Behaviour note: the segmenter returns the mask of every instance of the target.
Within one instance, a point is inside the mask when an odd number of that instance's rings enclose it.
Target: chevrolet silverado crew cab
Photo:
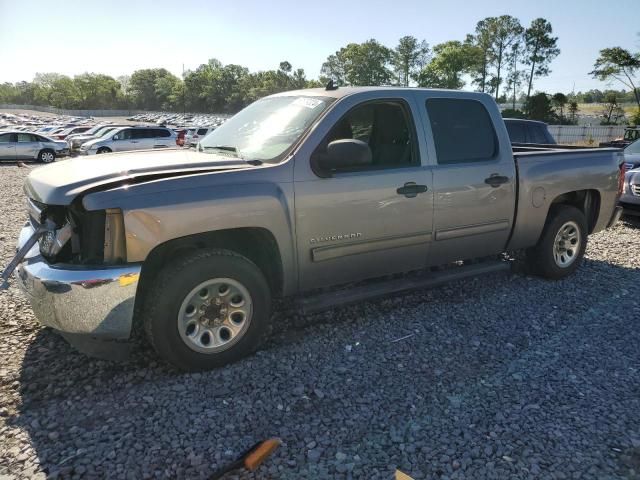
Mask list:
[[[87,344],[117,345],[140,326],[160,356],[184,370],[210,369],[243,357],[258,348],[279,316],[272,313],[272,300],[283,297],[304,312],[505,268],[502,252],[525,251],[530,272],[552,279],[565,278],[579,266],[590,234],[606,228],[618,219],[622,155],[615,149],[513,148],[495,102],[487,94],[410,88],[339,88],[328,87],[275,94],[255,102],[213,131],[194,150],[149,151],[111,155],[95,162],[81,157],[34,169],[26,181],[29,220],[20,235],[18,252],[4,277],[17,265],[16,277],[41,323],[61,332],[69,341],[88,352]]]

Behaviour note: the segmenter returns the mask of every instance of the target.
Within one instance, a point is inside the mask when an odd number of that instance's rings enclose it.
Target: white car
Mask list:
[[[186,133],[184,142],[186,146],[191,146],[195,145],[200,141],[207,135],[215,129],[215,127],[198,127],[196,128],[189,128]]]
[[[121,127],[99,138],[83,143],[80,148],[80,152],[87,155],[151,149],[156,149],[177,148],[176,137],[176,133],[167,128],[159,127]]]

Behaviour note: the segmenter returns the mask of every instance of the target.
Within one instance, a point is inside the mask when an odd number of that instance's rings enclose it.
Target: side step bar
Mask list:
[[[471,277],[501,272],[509,272],[511,268],[511,261],[497,260],[451,268],[441,271],[430,272],[419,276],[378,281],[346,289],[320,293],[315,295],[301,298],[296,301],[296,308],[300,314],[307,315],[339,306],[343,306],[411,290],[437,287],[447,283]]]

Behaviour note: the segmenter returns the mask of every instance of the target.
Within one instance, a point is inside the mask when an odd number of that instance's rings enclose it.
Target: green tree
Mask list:
[[[409,86],[410,79],[415,77],[424,66],[429,53],[429,46],[424,40],[420,43],[414,36],[405,36],[400,38],[398,44],[392,52],[391,59],[397,84],[403,86]]]
[[[564,123],[564,108],[567,104],[569,100],[565,94],[558,92],[552,96],[551,101],[553,106],[559,110],[559,114],[560,124]]]
[[[507,90],[511,91],[512,101],[512,109],[516,110],[516,101],[517,93],[524,79],[523,72],[519,70],[519,66],[522,59],[524,43],[522,37],[513,42],[507,56]]]
[[[493,61],[493,56],[492,46],[495,36],[496,26],[495,17],[490,17],[482,20],[477,23],[474,34],[467,35],[466,42],[476,47],[479,53],[478,58],[472,73],[472,83],[476,84],[480,92],[485,92],[487,87],[490,66]]]
[[[491,82],[494,87],[494,91],[496,102],[499,98],[499,91],[503,78],[501,75],[504,67],[505,59],[507,59],[508,53],[513,44],[519,42],[523,29],[518,19],[508,15],[501,15],[503,16],[490,18],[490,21],[494,23],[492,30],[494,35],[491,45],[490,56],[493,60],[495,68],[495,73]]]
[[[633,54],[627,50],[620,47],[602,49],[594,64],[594,70],[590,73],[593,77],[603,81],[611,79],[615,79],[624,85],[632,91],[638,108],[640,109],[640,93],[634,82],[634,78],[640,66],[640,53]]]
[[[181,80],[164,68],[158,68],[156,69],[143,69],[135,71],[131,76],[128,88],[133,103],[136,107],[148,110],[159,110],[171,108],[175,102],[174,94],[177,86]]]
[[[463,75],[471,70],[476,65],[478,57],[481,53],[478,48],[468,43],[463,43],[459,41],[449,41],[436,45],[433,49],[433,56],[431,60],[416,77],[419,86],[425,87],[455,89],[459,89],[464,86]]]
[[[527,100],[530,96],[534,79],[539,77],[548,75],[551,72],[549,66],[552,60],[559,55],[560,51],[557,47],[557,42],[558,38],[552,36],[552,26],[545,18],[538,18],[533,20],[529,28],[524,31],[525,53],[525,63],[530,66],[528,77]]]
[[[573,100],[572,99],[569,103],[568,111],[571,124],[576,124],[577,122],[578,105],[577,101]]]
[[[370,85],[391,85],[392,73],[389,67],[392,56],[391,50],[375,40],[375,38],[360,44],[352,43],[342,48],[333,55],[329,56],[321,68],[322,75],[334,79],[340,85],[351,85],[355,86]]]
[[[74,77],[73,82],[77,95],[77,108],[86,109],[94,109],[99,108],[101,109],[112,108],[117,101],[120,85],[116,80],[109,76],[101,74],[89,73],[85,73]]]
[[[624,111],[619,104],[618,93],[614,91],[611,91],[606,93],[602,110],[601,111],[601,117],[604,119],[601,121],[601,125],[613,125],[618,124],[620,119],[624,118]]]
[[[547,122],[551,122],[555,120],[555,115],[554,115],[551,102],[547,94],[539,92],[526,99],[525,106],[525,111],[529,119]]]

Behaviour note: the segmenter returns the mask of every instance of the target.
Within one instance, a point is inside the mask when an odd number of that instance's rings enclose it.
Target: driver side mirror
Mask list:
[[[372,163],[372,153],[368,144],[360,140],[352,139],[342,139],[333,141],[328,144],[326,154],[320,154],[316,160],[316,164],[323,172],[327,176],[331,176],[330,171],[338,169],[346,169],[369,165]]]

